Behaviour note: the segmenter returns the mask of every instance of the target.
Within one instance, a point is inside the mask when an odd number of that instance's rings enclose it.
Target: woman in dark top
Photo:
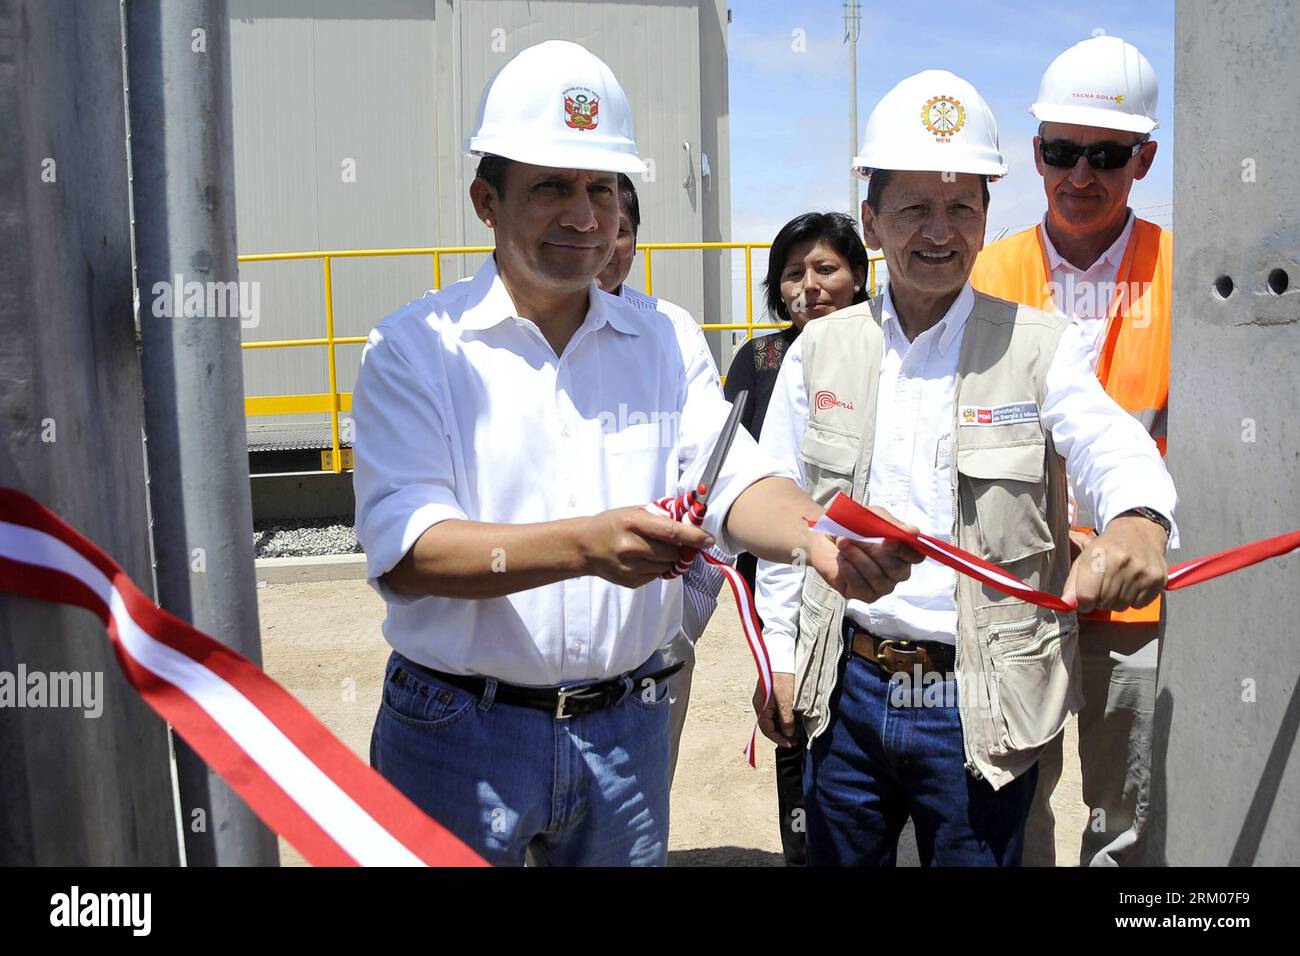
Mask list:
[[[742,422],[753,437],[758,440],[775,381],[787,349],[808,322],[867,299],[868,257],[854,220],[846,214],[809,212],[789,221],[774,238],[763,286],[767,311],[775,322],[792,322],[792,326],[778,333],[748,340],[735,354],[724,386],[729,402],[743,389],[750,391]],[[753,588],[756,562],[751,554],[742,554],[736,565]]]
[[[734,356],[725,384],[726,398],[732,401],[742,388],[750,391],[742,422],[755,439],[759,437],[769,401],[785,352],[808,322],[867,299],[868,258],[854,219],[842,213],[812,213],[798,216],[783,227],[774,239],[763,284],[768,314],[776,321],[792,322],[791,328],[747,341]],[[776,748],[776,770],[783,853],[787,866],[805,866],[806,851],[802,824],[804,743],[801,733],[798,747]],[[736,565],[753,589],[757,564],[753,554],[740,554]]]

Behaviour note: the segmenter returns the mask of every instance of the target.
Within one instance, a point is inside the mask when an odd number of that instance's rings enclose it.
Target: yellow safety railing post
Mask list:
[[[754,328],[753,315],[752,263],[752,255],[753,245],[747,243],[744,247],[745,271],[746,313],[746,340],[752,340]]]
[[[652,254],[652,250],[647,248],[643,248],[645,268],[645,294],[648,296],[653,295],[653,279],[651,259]]]
[[[441,253],[437,250],[433,254],[434,290],[440,290],[442,287],[441,262]]]
[[[326,314],[326,330],[332,442],[332,455],[331,466],[333,472],[340,473],[342,469],[342,461],[340,445],[339,410],[339,397],[337,387],[337,376],[335,340],[334,313],[332,291],[332,260],[330,256],[325,256],[323,262]]]

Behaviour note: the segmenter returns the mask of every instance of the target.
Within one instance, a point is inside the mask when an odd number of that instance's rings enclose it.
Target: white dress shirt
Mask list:
[[[1113,244],[1086,270],[1080,269],[1063,258],[1053,245],[1047,231],[1046,214],[1040,228],[1052,284],[1053,299],[1057,312],[1080,325],[1085,340],[1094,348],[1093,365],[1094,369],[1103,343],[1118,274],[1136,217],[1130,209],[1124,228]]]
[[[975,296],[968,282],[941,321],[909,342],[900,324],[887,286],[882,307],[883,349],[875,417],[875,445],[868,478],[868,501],[928,534],[951,542],[953,523],[951,438],[958,359]],[[1073,323],[1064,331],[1047,373],[1040,416],[1077,487],[1097,503],[1103,523],[1135,506],[1149,506],[1172,520],[1176,495],[1155,445],[1140,424],[1106,395],[1091,368],[1091,348]],[[956,626],[955,572],[929,559],[913,567],[910,578],[877,602],[849,601],[846,613],[861,626],[880,636],[954,643]],[[790,348],[778,376],[759,445],[805,483],[799,450],[808,421],[808,404],[803,382],[801,337]],[[803,571],[759,561],[757,606],[775,671],[793,671],[793,653]]]
[[[718,595],[725,580],[723,572],[703,559],[696,559],[682,577],[684,599],[682,628],[691,644],[695,644],[703,633],[717,605]],[[630,304],[644,310],[661,313],[670,320],[684,348],[693,347],[704,356],[720,391],[721,382],[711,351],[699,325],[685,309],[670,301],[643,293],[624,282],[619,289],[620,296]],[[734,557],[723,552],[716,545],[708,550],[711,555],[728,563],[734,563]]]
[[[1080,269],[1061,256],[1051,241],[1047,228],[1046,213],[1039,228],[1051,277],[1053,300],[1057,313],[1077,324],[1084,338],[1092,348],[1091,367],[1096,370],[1109,322],[1110,307],[1116,290],[1115,285],[1126,248],[1133,230],[1136,215],[1129,209],[1125,224],[1115,242],[1086,270]],[[1072,483],[1067,483],[1070,521],[1072,525],[1082,522],[1089,527],[1094,523],[1090,513],[1080,513]]]
[[[607,678],[635,669],[676,635],[682,615],[680,578],[627,589],[591,575],[494,598],[476,600],[398,595],[379,581],[432,525],[449,518],[520,525],[583,516],[681,493],[697,483],[730,409],[718,387],[716,374],[694,348],[686,348],[672,327],[590,284],[588,315],[558,357],[534,322],[519,316],[490,256],[476,275],[416,300],[384,319],[369,335],[354,395],[356,531],[367,556],[369,580],[389,603],[383,636],[405,657],[440,671],[491,676],[512,684],[550,686]],[[738,495],[752,482],[778,471],[747,435],[738,435],[717,483],[703,527],[727,550],[736,550],[721,524]]]

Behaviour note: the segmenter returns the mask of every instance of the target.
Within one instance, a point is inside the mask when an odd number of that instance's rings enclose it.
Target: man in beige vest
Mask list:
[[[1037,589],[1061,594],[1085,611],[1144,605],[1163,588],[1176,496],[1159,454],[1143,427],[1107,396],[1091,369],[1089,344],[1067,320],[972,291],[968,278],[985,231],[990,181],[1006,174],[992,113],[972,85],[948,72],[930,70],[904,80],[876,105],[854,168],[870,182],[862,213],[866,245],[883,250],[889,275],[883,295],[811,325],[787,355],[769,407],[760,443],[823,505],[842,491],[997,564]],[[1033,606],[927,560],[889,592],[886,568],[864,571],[863,583],[883,596],[871,601],[844,600],[814,571],[760,562],[759,601],[776,679],[776,699],[759,717],[765,733],[780,745],[793,739],[796,713],[809,737],[805,782],[809,863],[813,865],[893,865],[902,826],[912,818],[923,864],[1018,865],[1039,753],[1081,703],[1076,615]],[[1069,556],[1066,475],[1093,506],[1101,533],[1073,565]]]

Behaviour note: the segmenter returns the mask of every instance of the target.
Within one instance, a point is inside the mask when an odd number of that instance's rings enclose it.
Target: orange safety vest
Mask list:
[[[1116,278],[1109,319],[1096,370],[1105,390],[1118,404],[1144,424],[1164,456],[1166,449],[1166,425],[1169,377],[1173,255],[1171,233],[1148,221],[1136,218]],[[1049,311],[1055,311],[1051,276],[1040,224],[994,243],[979,254],[970,278],[973,287],[984,293]],[[1087,619],[1132,622],[1153,622],[1159,620],[1161,603],[1159,597],[1148,606],[1120,612],[1100,612],[1084,615]]]

